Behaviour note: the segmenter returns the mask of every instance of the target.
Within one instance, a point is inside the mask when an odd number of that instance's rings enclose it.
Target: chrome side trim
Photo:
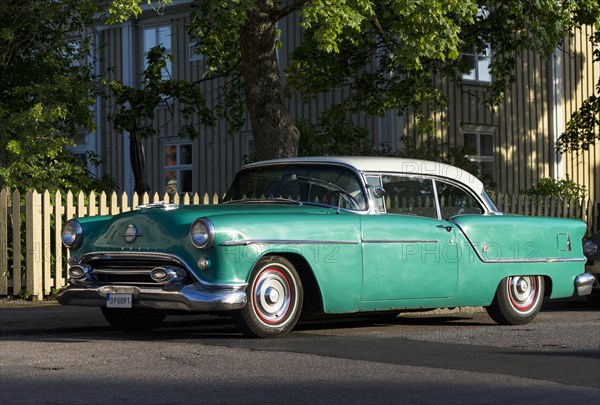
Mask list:
[[[476,248],[472,241],[460,225],[456,221],[448,220],[456,225],[467,240],[472,249],[480,260],[485,263],[543,263],[566,262],[584,262],[587,260],[584,258],[562,258],[554,257],[511,259],[488,259],[484,258],[481,254]]]
[[[378,239],[376,240],[362,240],[363,243],[368,244],[381,244],[385,243],[396,244],[401,244],[422,243],[439,243],[439,241],[437,240],[388,240]]]
[[[240,240],[235,240],[223,242],[218,245],[221,246],[229,247],[234,246],[245,246],[258,244],[271,245],[342,245],[352,245],[359,244],[359,241],[334,240],[296,240],[264,239],[242,239]]]
[[[592,292],[594,281],[595,283],[595,277],[587,273],[583,273],[576,277],[574,282],[576,290],[577,295],[580,296],[588,295]]]

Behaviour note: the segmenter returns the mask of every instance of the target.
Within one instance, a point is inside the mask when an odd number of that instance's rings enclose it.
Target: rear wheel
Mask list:
[[[492,304],[486,309],[490,317],[499,324],[511,325],[526,324],[532,321],[537,315],[542,305],[544,294],[544,279],[540,276],[514,276],[503,279],[498,287]]]
[[[247,289],[248,301],[245,307],[234,312],[233,318],[239,330],[249,337],[278,337],[290,332],[296,324],[300,315],[303,301],[303,290],[300,278],[295,268],[287,259],[277,256],[270,256],[260,260],[255,267],[251,275]]]
[[[148,331],[160,325],[164,319],[166,315],[164,312],[158,310],[142,308],[112,308],[102,307],[101,309],[104,316],[108,323],[115,328],[127,332],[137,332]]]

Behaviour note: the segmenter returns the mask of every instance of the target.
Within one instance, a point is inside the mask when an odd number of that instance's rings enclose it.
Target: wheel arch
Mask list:
[[[290,252],[270,252],[261,257],[264,258],[274,256],[282,257],[290,261],[295,268],[301,280],[304,291],[304,301],[302,311],[302,317],[310,316],[312,314],[321,314],[323,311],[323,302],[321,290],[315,276],[312,268],[305,258],[301,254]]]
[[[542,277],[544,281],[544,297],[550,297],[552,293],[553,285],[552,279],[550,276],[546,275],[542,275]]]

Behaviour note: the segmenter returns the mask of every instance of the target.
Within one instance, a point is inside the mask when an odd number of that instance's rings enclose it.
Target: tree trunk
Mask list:
[[[278,2],[273,0],[257,0],[258,9],[249,14],[240,34],[241,40],[241,48],[246,104],[254,137],[256,158],[259,160],[297,156],[299,137],[299,131],[295,125],[284,102],[282,82],[276,54],[275,38],[276,20],[268,13],[274,11]]]
[[[134,191],[140,196],[146,192],[150,192],[151,189],[147,182],[147,170],[145,152],[142,142],[136,135],[136,129],[130,133],[130,158],[135,182]]]

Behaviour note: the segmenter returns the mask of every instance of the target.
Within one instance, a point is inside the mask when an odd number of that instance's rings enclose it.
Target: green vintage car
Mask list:
[[[57,294],[60,304],[100,307],[109,324],[126,331],[148,330],[159,325],[168,313],[217,313],[231,316],[240,331],[249,336],[271,337],[290,333],[301,315],[362,313],[368,315],[394,315],[403,310],[484,305],[492,319],[501,324],[526,324],[535,318],[545,297],[556,298],[590,294],[594,278],[584,272],[585,259],[581,246],[586,224],[576,220],[502,215],[486,194],[482,183],[469,173],[447,164],[409,159],[358,157],[324,157],[275,160],[247,165],[238,172],[221,205],[180,206],[160,203],[142,206],[137,210],[114,216],[81,218],[67,222],[62,232],[62,241],[71,251],[68,286]]]

